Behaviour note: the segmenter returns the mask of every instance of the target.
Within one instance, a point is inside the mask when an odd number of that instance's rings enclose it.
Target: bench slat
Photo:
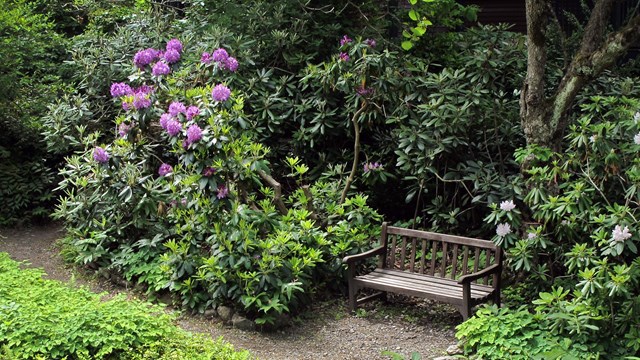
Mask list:
[[[400,276],[395,277],[374,272],[361,277],[356,277],[357,281],[367,283],[367,285],[376,284],[389,287],[387,290],[402,288],[408,288],[416,292],[429,293],[433,293],[455,299],[462,299],[462,286],[452,281],[446,283],[438,282],[431,282],[435,278],[427,277],[418,280]],[[484,287],[471,287],[471,297],[475,299],[484,298],[488,296],[492,293],[492,289]]]
[[[438,242],[434,241],[432,241],[432,255],[430,267],[430,275],[433,276],[435,275],[435,269],[437,254],[437,246]]]
[[[420,266],[421,270],[420,272],[421,274],[425,274],[425,269],[426,263],[425,265],[426,260],[427,242],[426,238],[421,240],[422,245],[421,249]]]
[[[485,249],[485,258],[486,256],[485,264],[485,268],[489,267],[491,264],[491,252],[488,248],[486,251]],[[487,276],[485,277],[484,278],[484,283],[485,285],[489,285],[489,277]]]
[[[416,248],[416,238],[412,238],[411,241],[411,247],[410,262],[410,266],[409,270],[412,272],[416,271],[415,270],[415,266]]]
[[[391,236],[392,240],[392,241],[390,249],[390,262],[387,266],[394,269],[395,265],[396,248],[397,236]]]
[[[473,271],[474,273],[478,271],[478,266],[480,253],[480,249],[479,248],[475,248],[474,265]]]
[[[445,277],[446,270],[447,264],[447,252],[448,244],[447,242],[443,242],[442,259],[440,275],[441,277]]]
[[[468,270],[468,258],[469,246],[464,246],[464,251],[462,269],[462,274],[463,276],[467,274]]]
[[[401,258],[400,265],[400,270],[404,270],[405,269],[406,259],[406,245],[407,241],[406,237],[402,236]]]
[[[452,267],[451,278],[453,281],[456,277],[457,266],[458,250],[459,245],[458,244],[454,244],[453,254],[452,261]]]
[[[372,274],[380,274],[378,276],[399,277],[403,277],[411,279],[414,281],[420,281],[426,278],[431,282],[443,284],[450,284],[457,287],[462,287],[462,285],[458,284],[457,281],[453,281],[453,280],[436,276],[423,275],[414,273],[404,272],[396,270],[382,269],[376,269],[370,273],[366,275],[358,276],[358,278]],[[474,290],[489,292],[493,291],[493,287],[490,286],[472,283],[471,285],[471,289]]]

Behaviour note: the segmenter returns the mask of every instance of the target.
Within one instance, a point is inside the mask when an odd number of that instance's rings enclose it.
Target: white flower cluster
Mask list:
[[[639,133],[635,135],[634,138],[634,143],[638,145],[640,145],[640,133]]]
[[[515,209],[516,205],[514,204],[513,200],[509,200],[507,201],[502,201],[500,204],[500,209],[504,211],[508,212],[514,209]]]
[[[503,237],[511,233],[512,231],[510,225],[506,223],[501,223],[503,224],[498,224],[496,230],[496,234],[501,237]]]
[[[616,225],[613,231],[612,232],[612,240],[615,242],[622,242],[631,237],[632,235],[629,231],[629,229],[626,225],[623,229],[620,225]]]

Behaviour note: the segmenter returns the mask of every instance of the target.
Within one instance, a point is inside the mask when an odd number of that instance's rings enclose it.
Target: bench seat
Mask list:
[[[463,286],[457,282],[459,281],[422,274],[414,274],[404,271],[385,269],[376,269],[370,273],[355,277],[354,281],[359,287],[385,291],[423,298],[427,298],[461,306],[463,303]],[[471,298],[477,303],[487,301],[493,294],[495,289],[491,286],[478,284],[471,284]]]

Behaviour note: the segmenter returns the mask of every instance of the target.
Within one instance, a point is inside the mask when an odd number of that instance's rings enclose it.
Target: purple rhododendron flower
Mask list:
[[[172,117],[170,114],[166,113],[165,113],[161,115],[159,122],[161,126],[164,130],[166,130],[168,121],[172,119]]]
[[[226,70],[227,69],[232,72],[235,72],[238,68],[238,60],[233,57],[228,57],[224,63],[223,62],[223,66]]]
[[[173,170],[171,165],[164,163],[159,167],[158,174],[161,176],[165,176],[171,173]]]
[[[213,88],[212,92],[212,96],[215,101],[222,102],[227,101],[230,95],[230,89],[224,85],[222,84],[218,84]]]
[[[201,63],[206,64],[207,64],[211,63],[212,59],[211,54],[207,52],[203,52],[201,56]]]
[[[113,97],[118,97],[132,94],[133,92],[132,88],[127,84],[123,83],[113,83],[111,86],[110,90],[112,98]]]
[[[174,38],[167,42],[166,46],[166,50],[168,51],[170,50],[174,50],[178,52],[179,53],[181,53],[183,49],[183,45],[182,44],[178,39]]]
[[[169,65],[162,61],[158,61],[153,67],[152,69],[152,73],[155,77],[156,76],[166,75],[170,73],[170,70]]]
[[[125,123],[121,123],[118,128],[118,133],[120,137],[123,137],[127,135],[131,128],[131,126]]]
[[[151,104],[151,100],[148,94],[135,94],[134,97],[133,102],[133,106],[138,110],[145,108],[148,108]]]
[[[346,62],[348,62],[350,59],[349,55],[347,53],[343,52],[342,51],[339,55],[340,60]]]
[[[150,48],[144,50],[138,51],[134,56],[134,62],[135,66],[142,69],[145,66],[150,64],[157,59],[160,53],[160,51]]]
[[[93,152],[93,157],[95,161],[102,164],[107,163],[109,159],[109,155],[106,151],[106,150],[101,147],[96,147]]]
[[[363,42],[370,47],[375,48],[376,46],[376,40],[372,39],[367,39]]]
[[[217,62],[221,62],[222,63],[226,61],[229,56],[227,52],[224,48],[217,48],[213,53],[211,57],[212,60]]]
[[[176,136],[182,129],[182,124],[178,121],[174,119],[172,119],[168,121],[166,126],[166,130],[171,137]]]
[[[182,113],[186,113],[186,108],[184,104],[180,102],[175,101],[170,104],[168,111],[169,113],[170,114],[175,117],[179,115],[178,114]]]
[[[373,93],[373,89],[360,86],[360,87],[356,89],[356,93],[360,96],[367,96],[372,94]]]
[[[164,59],[170,64],[175,63],[179,61],[181,56],[179,52],[173,49],[169,49],[171,50],[167,50],[164,54]]]
[[[192,119],[199,114],[200,111],[198,107],[192,105],[187,108],[185,113],[186,115],[187,120],[191,120]]]
[[[202,139],[202,131],[200,127],[195,124],[190,126],[187,130],[187,139],[190,144],[194,143]]]
[[[125,101],[123,101],[122,104],[122,109],[126,111],[129,111],[131,108],[131,104],[129,102]]]
[[[217,198],[220,199],[222,199],[228,196],[229,189],[225,186],[227,185],[219,185],[217,190],[218,190]]]
[[[344,46],[344,45],[352,42],[352,39],[350,38],[346,35],[344,35],[342,39],[340,41],[340,46]]]
[[[154,91],[153,87],[146,85],[141,85],[143,86],[138,87],[133,90],[133,94],[135,95],[136,94],[148,95],[153,93]]]
[[[216,173],[216,169],[212,167],[206,167],[203,171],[203,176],[208,177],[209,177],[215,174]]]
[[[370,171],[373,170],[381,169],[382,168],[382,164],[381,164],[377,162],[373,163],[365,163],[364,166],[364,171],[365,173]]]

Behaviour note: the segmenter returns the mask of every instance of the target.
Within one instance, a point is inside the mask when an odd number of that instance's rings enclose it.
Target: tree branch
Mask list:
[[[315,211],[313,204],[313,196],[310,190],[310,189],[309,185],[305,185],[301,187],[301,188],[307,199],[306,209],[310,212],[310,218],[313,220],[317,221],[318,217]]]
[[[347,178],[345,186],[341,195],[340,204],[344,203],[349,189],[351,184],[354,180],[358,165],[360,148],[360,128],[358,122],[359,117],[366,107],[366,103],[367,102],[363,101],[361,107],[356,112],[353,116],[351,120],[353,124],[354,128],[354,133],[355,137],[354,142],[354,157],[351,171],[349,177]]]
[[[587,83],[597,78],[605,70],[614,66],[619,59],[627,52],[630,47],[640,41],[640,14],[636,14],[623,28],[610,34],[605,40],[601,40],[596,48],[584,42],[595,41],[605,37],[606,23],[599,29],[603,32],[600,36],[593,34],[585,35],[580,51],[574,58],[569,69],[561,81],[554,99],[552,114],[550,121],[554,129],[554,139],[561,139],[569,121],[568,114],[577,95]],[[591,31],[595,31],[596,25],[592,25]],[[597,19],[594,23],[601,25]],[[601,3],[606,3],[612,0],[606,0]],[[588,27],[593,23],[589,21]],[[602,14],[600,16],[592,15],[601,18]],[[608,19],[609,9],[606,19]]]
[[[282,192],[281,188],[282,188],[281,184],[272,177],[262,170],[259,170],[258,173],[264,181],[265,180],[274,190],[274,196],[273,201],[279,211],[283,215],[287,215],[288,211],[282,199]]]

